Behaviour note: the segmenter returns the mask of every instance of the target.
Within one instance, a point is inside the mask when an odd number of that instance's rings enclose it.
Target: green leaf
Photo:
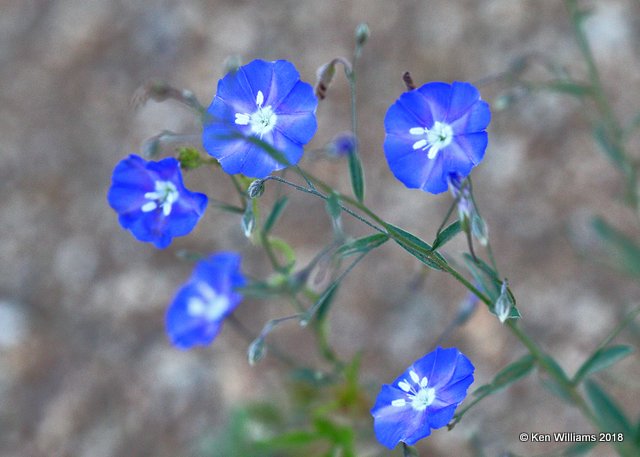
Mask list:
[[[460,221],[455,221],[439,233],[433,243],[432,249],[436,250],[437,249],[443,246],[454,237],[461,231],[461,225]]]
[[[483,397],[494,393],[506,387],[524,377],[530,373],[535,365],[535,359],[532,355],[528,354],[507,366],[497,373],[491,383],[481,386],[474,391],[474,396],[479,396]]]
[[[583,364],[578,370],[575,375],[572,382],[575,385],[579,384],[583,379],[596,372],[605,369],[621,360],[631,354],[634,350],[632,347],[624,345],[618,345],[606,348],[602,348],[593,353]]]
[[[264,224],[263,229],[264,234],[268,234],[271,230],[283,212],[288,202],[288,196],[282,196],[274,203],[273,207]]]
[[[615,142],[611,141],[609,134],[604,125],[600,124],[594,128],[593,133],[594,139],[601,149],[613,164],[615,166],[624,173],[627,174],[631,171],[626,157],[625,156],[624,152]]]
[[[632,428],[626,416],[612,398],[596,383],[590,379],[585,381],[585,386],[587,395],[593,407],[594,412],[602,430],[606,432],[617,433],[624,433],[626,437],[632,437]]]
[[[640,277],[640,246],[632,240],[611,226],[603,218],[597,217],[592,222],[593,227],[597,233],[608,246],[611,255],[618,266],[626,273],[636,277]]]
[[[340,284],[336,282],[330,286],[326,292],[321,296],[316,305],[317,307],[316,316],[318,321],[322,321],[327,314],[334,300]]]
[[[551,356],[545,354],[543,358],[545,362],[544,369],[549,372],[550,377],[542,381],[544,386],[552,393],[569,404],[573,404],[573,393],[570,389],[570,381],[565,372]],[[556,379],[560,379],[560,381],[556,381]]]
[[[259,441],[256,443],[256,447],[265,451],[280,450],[285,449],[305,447],[321,438],[316,432],[300,431],[291,431],[266,440]]]
[[[349,154],[349,167],[352,186],[354,194],[359,202],[362,203],[364,199],[365,189],[364,175],[361,162],[358,154],[354,150],[354,153]]]
[[[337,250],[336,254],[343,258],[359,253],[364,253],[376,248],[385,243],[389,238],[388,234],[380,233],[376,233],[376,234],[352,240],[346,243]]]
[[[432,247],[428,244],[412,234],[401,229],[391,224],[385,224],[385,228],[390,236],[398,244],[404,249],[424,264],[436,270],[443,271],[442,267],[431,258],[437,258],[442,264],[446,265],[447,263],[443,256],[436,251],[433,251]]]
[[[295,250],[287,243],[283,240],[279,238],[273,237],[269,237],[267,241],[270,244],[271,248],[279,252],[284,258],[286,264],[284,268],[285,272],[289,270],[294,266],[296,261],[296,257]]]
[[[584,84],[578,83],[573,81],[561,80],[556,80],[548,82],[542,84],[541,87],[550,91],[572,95],[576,97],[581,98],[592,95],[593,92],[591,86]]]

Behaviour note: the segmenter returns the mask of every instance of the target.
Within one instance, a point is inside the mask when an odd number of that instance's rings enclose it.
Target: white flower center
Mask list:
[[[203,318],[209,321],[214,321],[218,320],[225,314],[229,307],[229,300],[227,296],[218,293],[206,283],[200,282],[197,286],[199,294],[190,298],[187,303],[187,314],[195,318]]]
[[[263,106],[264,100],[264,96],[262,92],[258,91],[256,99],[256,111],[251,114],[245,113],[235,113],[235,124],[240,125],[250,125],[252,133],[258,135],[261,139],[264,134],[269,132],[276,126],[277,116],[273,111],[272,106]]]
[[[431,129],[420,127],[413,127],[408,131],[412,135],[423,136],[413,144],[413,150],[424,150],[429,149],[428,154],[428,159],[434,159],[439,151],[450,144],[454,136],[452,127],[448,124],[436,121]]]
[[[410,374],[411,379],[416,386],[412,385],[406,379],[398,383],[398,387],[406,393],[406,399],[397,399],[392,401],[391,405],[395,407],[404,407],[409,402],[412,408],[416,411],[424,411],[428,406],[432,404],[435,399],[435,388],[428,388],[428,380],[426,376],[421,378],[412,370]]]
[[[144,212],[149,212],[154,210],[161,206],[164,216],[168,216],[171,212],[173,203],[178,199],[179,193],[175,185],[169,181],[159,181],[155,181],[155,191],[145,193],[144,197],[149,201],[142,205],[141,210]]]

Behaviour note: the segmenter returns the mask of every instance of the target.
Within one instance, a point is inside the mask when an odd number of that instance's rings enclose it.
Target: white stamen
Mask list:
[[[236,113],[235,116],[235,124],[240,125],[248,125],[251,119],[250,115],[242,113]]]
[[[179,193],[175,185],[170,181],[155,181],[155,191],[145,193],[144,196],[148,201],[141,206],[141,212],[151,212],[161,206],[164,216],[169,216],[171,212],[173,203],[178,199]]]
[[[187,313],[191,316],[197,318],[204,318],[210,321],[218,320],[228,310],[229,304],[229,300],[227,296],[218,293],[206,283],[200,282],[197,286],[199,295],[190,298],[187,304]]]
[[[277,116],[273,111],[272,106],[263,106],[264,102],[264,94],[259,90],[256,96],[256,110],[252,113],[235,113],[235,125],[250,125],[252,133],[262,138],[264,134],[269,132],[276,126]]]
[[[436,396],[435,388],[428,388],[428,378],[424,375],[421,379],[418,374],[413,370],[410,370],[409,375],[413,383],[417,385],[417,388],[409,384],[406,379],[402,381],[398,382],[398,387],[406,393],[406,399],[397,399],[392,401],[390,405],[397,407],[405,406],[408,401],[415,411],[424,411],[428,406],[432,404]]]
[[[421,149],[427,145],[427,140],[423,139],[417,141],[413,144],[413,148],[414,150]]]
[[[454,135],[452,127],[448,124],[436,121],[430,129],[419,127],[413,127],[408,130],[411,135],[418,135],[426,137],[414,142],[412,146],[414,150],[425,150],[428,148],[427,156],[430,160],[436,158],[438,152],[449,145],[452,141]]]
[[[157,205],[155,201],[150,201],[146,203],[141,207],[142,212],[149,212],[155,210],[157,207]]]

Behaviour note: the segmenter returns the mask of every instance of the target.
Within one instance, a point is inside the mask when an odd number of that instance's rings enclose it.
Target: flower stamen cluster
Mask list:
[[[170,216],[173,203],[178,199],[179,193],[175,185],[172,182],[159,180],[155,182],[155,191],[145,193],[144,196],[149,201],[141,206],[141,212],[149,212],[161,207],[164,216]]]

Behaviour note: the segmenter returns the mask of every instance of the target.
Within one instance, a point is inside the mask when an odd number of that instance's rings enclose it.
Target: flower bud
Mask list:
[[[481,245],[486,247],[488,244],[488,228],[484,220],[477,212],[474,207],[473,214],[471,218],[471,232],[474,237],[479,241]]]
[[[504,323],[509,317],[512,307],[512,301],[510,296],[508,290],[507,280],[505,279],[502,283],[500,295],[494,305],[494,311],[501,323]]]
[[[364,23],[360,23],[356,28],[355,32],[355,36],[356,44],[359,47],[363,46],[366,42],[370,36],[370,30],[368,24]]]
[[[343,132],[336,135],[326,147],[325,149],[328,156],[335,157],[342,157],[351,155],[356,149],[357,141],[356,137],[354,136],[352,132]]]
[[[315,95],[321,100],[325,100],[327,91],[335,74],[335,65],[336,61],[332,59],[332,61],[320,67],[317,71],[317,82],[315,88]]]
[[[250,199],[258,198],[263,195],[265,188],[264,179],[255,179],[249,186],[247,190],[247,194]]]
[[[254,230],[255,226],[255,216],[253,210],[253,205],[248,202],[244,213],[241,222],[242,229],[246,237],[250,238]]]
[[[253,341],[250,345],[247,351],[247,355],[249,364],[253,366],[264,358],[266,351],[265,339],[263,335],[261,335]]]

